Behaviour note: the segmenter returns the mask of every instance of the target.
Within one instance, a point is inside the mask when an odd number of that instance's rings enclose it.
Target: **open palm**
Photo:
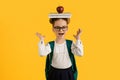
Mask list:
[[[79,28],[76,34],[77,35],[73,35],[77,41],[78,40],[80,39],[80,35],[82,31],[81,31]]]
[[[40,38],[42,40],[44,40],[45,36],[41,35],[40,33],[36,32],[36,36]]]

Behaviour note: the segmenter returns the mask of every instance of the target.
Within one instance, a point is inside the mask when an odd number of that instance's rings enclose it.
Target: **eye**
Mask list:
[[[66,26],[61,27],[64,29],[68,27]]]
[[[59,27],[57,26],[53,27],[56,29],[59,29]]]
[[[65,27],[69,27],[67,26],[62,26]]]
[[[60,29],[60,27],[56,27],[56,29]]]
[[[63,26],[62,28],[67,28]]]

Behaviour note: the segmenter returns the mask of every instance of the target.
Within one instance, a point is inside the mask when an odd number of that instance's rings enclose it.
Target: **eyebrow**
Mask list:
[[[62,27],[60,26],[52,26],[55,27]],[[64,27],[69,27],[67,26],[61,26]]]

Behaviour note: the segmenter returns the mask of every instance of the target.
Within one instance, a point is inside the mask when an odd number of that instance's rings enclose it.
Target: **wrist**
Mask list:
[[[80,38],[76,38],[76,40],[80,40]]]

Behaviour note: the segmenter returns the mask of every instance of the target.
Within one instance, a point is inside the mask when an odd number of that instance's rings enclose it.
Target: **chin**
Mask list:
[[[58,35],[57,37],[62,39],[63,37],[64,39],[64,35]]]

